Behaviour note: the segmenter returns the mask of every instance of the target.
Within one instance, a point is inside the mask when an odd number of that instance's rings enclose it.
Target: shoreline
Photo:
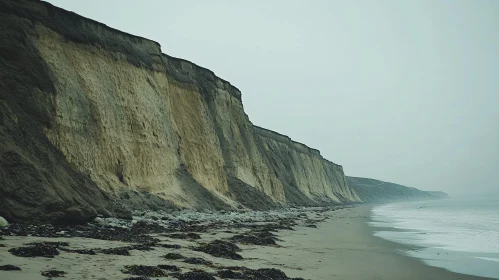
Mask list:
[[[22,271],[0,271],[0,279],[25,279],[29,280],[48,279],[40,274],[44,271],[52,269],[65,271],[64,279],[130,279],[126,277],[148,276],[152,279],[288,279],[293,280],[308,279],[312,280],[345,279],[434,279],[442,280],[461,279],[466,280],[491,279],[451,272],[444,269],[425,265],[423,261],[403,254],[403,250],[415,248],[378,238],[372,234],[377,229],[370,226],[372,205],[284,209],[268,211],[218,212],[209,213],[191,212],[167,214],[161,213],[142,213],[134,222],[114,219],[99,219],[86,227],[69,227],[65,230],[45,228],[38,232],[50,237],[22,236],[8,236],[3,232],[4,240],[0,240],[0,265],[17,265]],[[57,242],[45,245],[58,253],[51,257],[19,257],[10,252],[16,248],[25,248],[32,242]],[[28,226],[17,233],[26,235]],[[186,278],[200,272],[199,278]],[[148,267],[126,267],[131,265],[140,265]],[[228,275],[234,278],[221,278]],[[12,228],[11,232],[20,229]]]
[[[377,229],[367,224],[371,219],[370,210],[374,205],[361,205],[354,208],[347,208],[332,213],[331,218],[318,225],[318,229],[299,229],[293,232],[283,232],[279,235],[283,241],[284,248],[275,249],[276,251],[260,248],[255,249],[250,256],[259,258],[265,264],[275,263],[280,258],[281,264],[285,264],[282,268],[287,274],[312,280],[337,279],[397,279],[418,280],[422,279],[449,280],[453,279],[474,280],[491,280],[491,278],[455,273],[442,268],[427,265],[422,260],[405,255],[404,251],[420,247],[405,245],[383,239],[372,235]]]
[[[382,238],[374,235],[375,232],[385,229],[384,227],[378,227],[369,225],[368,222],[372,222],[372,215],[369,215],[369,221],[365,222],[366,231],[368,231],[373,239],[376,239],[378,243],[384,246],[393,248],[394,253],[398,251],[401,257],[406,258],[410,261],[415,262],[425,267],[429,274],[427,275],[434,275],[442,278],[438,279],[468,279],[473,280],[475,279],[492,280],[497,278],[490,278],[486,277],[467,274],[450,271],[444,268],[428,265],[430,264],[425,263],[424,259],[419,258],[410,256],[406,252],[410,250],[420,249],[427,248],[421,246],[413,245],[409,245],[403,244],[388,240]],[[391,231],[402,231],[404,230],[392,228],[387,228]],[[370,205],[370,211],[375,205]]]

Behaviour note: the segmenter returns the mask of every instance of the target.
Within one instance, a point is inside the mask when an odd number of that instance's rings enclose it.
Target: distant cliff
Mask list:
[[[177,207],[220,209],[238,207],[265,209],[287,204],[302,205],[360,202],[359,197],[346,181],[342,167],[323,158],[318,151],[293,141],[288,137],[253,125],[244,111],[239,90],[210,71],[187,61],[163,54],[158,43],[122,32],[41,1],[27,0],[0,0],[0,214],[11,220],[34,220],[57,222],[82,222],[98,214],[128,217],[131,209]]]
[[[406,200],[429,199],[445,198],[448,194],[441,192],[423,191],[418,189],[401,185],[368,178],[350,177],[346,177],[348,184],[358,195],[361,200],[365,202],[384,202]]]

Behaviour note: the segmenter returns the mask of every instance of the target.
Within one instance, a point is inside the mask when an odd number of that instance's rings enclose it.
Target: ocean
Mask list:
[[[408,250],[403,253],[423,260],[428,265],[440,267],[459,273],[495,278],[499,279],[499,197],[483,199],[447,199],[427,201],[393,203],[377,206],[372,209],[372,220],[369,225],[376,227],[375,236],[392,241],[407,245]]]

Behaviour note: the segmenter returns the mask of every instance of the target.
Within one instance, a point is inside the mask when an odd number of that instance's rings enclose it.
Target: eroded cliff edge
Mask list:
[[[187,61],[164,55],[156,42],[124,33],[41,1],[20,0],[0,0],[0,206],[0,214],[12,220],[35,219],[45,221],[85,220],[97,214],[127,216],[128,210],[139,207],[178,207],[219,209],[242,206],[259,209],[265,209],[285,204],[307,205],[358,202],[360,197],[347,184],[342,167],[326,160],[317,151],[277,133],[253,126],[244,111],[239,90],[210,71]]]

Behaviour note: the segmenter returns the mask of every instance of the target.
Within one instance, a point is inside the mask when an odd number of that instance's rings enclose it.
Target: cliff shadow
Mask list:
[[[192,174],[188,171],[185,165],[181,164],[180,168],[177,169],[177,177],[184,192],[195,205],[193,208],[200,210],[202,209],[206,209],[221,210],[230,209],[231,207],[219,198],[212,193],[193,178]]]
[[[228,182],[228,186],[229,192],[233,199],[237,202],[250,209],[267,210],[277,207],[279,204],[272,200],[271,198],[261,191],[257,189],[237,178],[229,175]]]
[[[76,171],[69,163],[64,156],[47,138],[42,129],[52,127],[56,112],[54,102],[56,93],[48,68],[31,40],[36,33],[32,22],[14,15],[4,14],[10,9],[0,10],[0,70],[0,214],[11,221],[34,220],[41,222],[72,223],[82,223],[100,214],[106,216],[131,216],[128,212],[111,202],[110,197],[106,194],[88,177]]]

